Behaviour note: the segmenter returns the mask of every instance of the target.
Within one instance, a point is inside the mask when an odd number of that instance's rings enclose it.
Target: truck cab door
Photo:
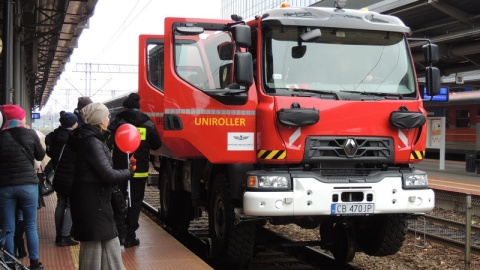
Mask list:
[[[255,162],[256,158],[254,146],[256,121],[255,112],[257,104],[257,95],[254,85],[242,86],[241,76],[235,70],[236,63],[246,63],[245,59],[249,54],[240,49],[235,41],[232,29],[227,25],[232,21],[179,18],[165,18],[164,59],[163,120],[163,134],[162,141],[171,151],[173,156],[181,159],[186,158],[205,158],[214,163]]]
[[[165,52],[164,35],[139,35],[139,53],[138,84],[138,89],[140,97],[140,109],[152,118],[163,142],[164,132],[164,120],[165,108],[164,104],[165,100],[165,95],[164,91],[165,87]],[[168,155],[171,153],[167,145],[163,144],[160,150],[163,154]]]

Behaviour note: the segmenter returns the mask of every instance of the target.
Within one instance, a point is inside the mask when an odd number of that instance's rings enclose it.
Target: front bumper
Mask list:
[[[402,189],[402,177],[386,177],[381,181],[374,183],[324,183],[312,178],[293,178],[293,191],[248,191],[244,193],[243,204],[243,211],[246,215],[255,216],[293,216],[316,215],[332,215],[332,204],[337,203],[342,203],[342,201],[334,201],[333,197],[342,198],[341,194],[344,192],[364,192],[364,201],[357,201],[354,203],[366,203],[373,204],[373,214],[404,213],[416,213],[430,211],[434,208],[435,198],[433,190],[429,189]]]

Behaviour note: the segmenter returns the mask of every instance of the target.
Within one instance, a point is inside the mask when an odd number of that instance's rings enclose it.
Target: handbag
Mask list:
[[[38,173],[37,171],[37,177],[39,178],[38,193],[38,199],[37,210],[42,209],[40,208],[46,207],[45,201],[43,197],[43,189],[41,184],[41,177],[45,175],[45,173]]]
[[[54,190],[52,183],[47,177],[46,175],[43,171],[43,168],[41,173],[37,173],[37,175],[39,179],[39,194],[43,197],[53,194]]]

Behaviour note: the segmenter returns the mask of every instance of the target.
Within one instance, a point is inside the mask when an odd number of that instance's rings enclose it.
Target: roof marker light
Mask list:
[[[291,7],[291,4],[288,2],[282,2],[280,7],[282,8]]]

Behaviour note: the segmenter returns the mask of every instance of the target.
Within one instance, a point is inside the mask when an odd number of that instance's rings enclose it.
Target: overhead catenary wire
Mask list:
[[[100,50],[95,59],[100,59],[103,54],[109,49],[122,34],[123,31],[127,29],[130,25],[130,24],[134,22],[150,4],[153,0],[149,0],[137,14],[129,21],[128,21],[130,17],[136,9],[139,4],[140,0],[137,0],[137,1],[123,22],[117,29],[112,36],[106,43],[102,49]]]

